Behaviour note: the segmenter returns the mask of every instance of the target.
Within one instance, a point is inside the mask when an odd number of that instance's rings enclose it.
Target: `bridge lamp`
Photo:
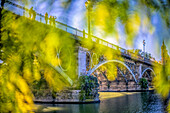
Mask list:
[[[143,42],[143,46],[144,58],[145,56],[145,45],[146,43],[144,39]]]
[[[90,38],[90,14],[92,7],[90,0],[87,0],[85,3],[85,5],[88,11],[88,38]]]

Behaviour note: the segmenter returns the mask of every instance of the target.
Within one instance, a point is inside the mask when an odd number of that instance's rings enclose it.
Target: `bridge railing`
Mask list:
[[[27,17],[28,19],[29,17],[29,9],[28,9],[23,6],[17,4],[8,0],[6,0],[6,2],[4,8],[7,8],[5,9],[9,10],[18,15]],[[91,36],[92,41],[93,41],[100,44],[104,45],[110,48],[115,49],[120,51],[122,55],[132,57],[130,56],[135,56],[135,54],[135,53],[129,51],[114,44],[107,42],[107,41],[92,35]],[[70,26],[66,24],[62,23],[58,21],[55,22],[55,27],[56,27],[74,35],[86,38],[88,38],[88,33],[87,33],[84,31],[79,30],[76,28]],[[41,22],[45,24],[45,16],[39,13],[35,12],[36,13],[36,17],[35,20]],[[136,55],[140,60],[145,60],[145,58],[144,58],[140,55]]]
[[[22,16],[26,16],[24,17],[29,18],[29,9],[15,3],[8,0],[6,0],[6,2],[4,8],[16,14]],[[67,32],[72,34],[77,35],[83,36],[83,31],[79,30],[76,28],[70,26],[66,24],[62,23],[58,21],[55,21],[55,27],[56,27],[62,30],[67,31]],[[45,24],[45,16],[39,13],[35,12],[36,13],[36,17],[35,20],[41,22]],[[49,20],[48,23],[49,25]]]

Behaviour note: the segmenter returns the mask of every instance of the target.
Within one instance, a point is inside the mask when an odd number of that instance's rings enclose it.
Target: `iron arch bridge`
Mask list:
[[[94,74],[93,74],[100,66],[104,65],[108,63],[116,63],[120,64],[124,67],[125,67],[128,72],[129,72],[128,75],[122,71],[125,71],[123,70],[122,70],[117,67],[117,69],[120,74],[121,75],[117,75],[117,77],[115,81],[109,81],[107,77],[102,74],[99,76],[103,76],[103,79],[105,79],[104,83],[101,82],[101,79],[99,80],[100,82],[99,81],[100,87],[100,91],[104,91],[108,90],[112,91],[129,90],[138,90],[138,89],[140,90],[139,82],[140,78],[142,78],[143,77],[147,79],[149,84],[149,87],[152,87],[151,84],[152,75],[147,73],[149,70],[149,72],[151,71],[152,72],[154,76],[156,76],[154,70],[150,67],[143,66],[144,69],[142,71],[142,66],[134,63],[127,63],[116,59],[114,60],[107,60],[100,62],[92,68],[90,68],[87,72],[87,76],[93,75],[91,74],[96,75]],[[132,79],[128,80],[127,76],[131,76],[132,76],[133,80]],[[119,78],[121,77],[119,76],[123,77],[124,80],[123,81],[118,79]],[[147,74],[149,78],[144,77],[144,75]],[[132,69],[135,67],[136,70],[138,67],[138,71]],[[132,66],[131,66],[127,64],[132,64]],[[97,75],[96,77],[98,77]]]

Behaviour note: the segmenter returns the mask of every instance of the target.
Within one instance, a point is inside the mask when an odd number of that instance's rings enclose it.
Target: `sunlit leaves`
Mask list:
[[[42,40],[40,47],[41,45],[41,49],[45,59],[44,58],[45,61],[54,65],[57,65],[58,63],[56,56],[57,55],[57,51],[59,43],[58,35],[56,33],[52,32],[48,34],[47,35],[43,41]]]
[[[17,69],[16,68],[9,70],[8,69],[5,65],[2,69],[1,67],[2,73],[0,81],[4,81],[5,82],[1,82],[0,86],[1,90],[0,95],[1,100],[0,103],[1,111],[4,112],[8,111],[19,112],[27,112],[28,110],[31,111],[32,107],[30,106],[33,106],[32,95],[28,85],[24,79],[17,73]],[[8,63],[11,65],[13,64]],[[14,64],[13,66],[15,66]]]
[[[140,24],[140,18],[138,14],[137,13],[135,14],[129,15],[129,17],[125,25],[125,29],[127,34],[127,40],[126,40],[128,45],[133,45],[133,40],[134,38],[137,34],[139,30]]]
[[[107,77],[109,81],[114,81],[116,78],[118,73],[117,72],[117,66],[115,64],[111,63],[106,65],[107,71]]]
[[[162,95],[164,97],[162,98],[167,98],[169,94],[170,84],[168,72],[169,74],[170,72],[168,68],[169,67],[163,66],[161,66],[159,65],[155,67],[154,70],[157,76],[154,78],[154,85],[158,93]],[[162,70],[166,69],[165,70],[165,71]],[[169,66],[170,66],[170,65],[166,65]]]
[[[168,54],[168,52],[165,45],[164,46],[164,41],[163,44],[161,48],[161,54],[162,60],[162,64],[159,64],[155,65],[154,70],[156,74],[156,77],[154,77],[154,85],[156,89],[156,90],[160,95],[161,93],[161,95],[166,102],[166,99],[170,100],[169,99],[170,83],[170,58]],[[169,110],[169,108],[166,109]],[[166,104],[168,104],[167,102]]]
[[[148,15],[150,18],[152,14],[153,11],[154,13],[154,11],[160,14],[162,18],[165,22],[167,27],[170,28],[170,20],[169,16],[170,12],[169,14],[170,10],[169,12],[170,8],[169,10],[170,4],[169,0],[160,0],[162,1],[154,0],[149,0],[151,1],[144,0],[140,0],[140,2],[142,6],[146,6],[147,9],[149,14]]]
[[[31,112],[33,107],[33,97],[32,92],[30,88],[33,83],[40,80],[43,76],[44,77],[51,91],[57,91],[69,86],[69,82],[53,67],[59,66],[59,60],[61,65],[66,65],[63,60],[69,61],[71,58],[71,63],[69,68],[66,73],[69,75],[72,80],[76,79],[76,70],[75,72],[76,65],[75,60],[76,58],[74,54],[75,50],[74,45],[74,41],[70,39],[71,36],[67,33],[59,30],[53,27],[45,25],[41,23],[27,19],[22,17],[18,17],[10,12],[5,12],[3,16],[3,21],[2,19],[3,26],[2,31],[2,41],[3,45],[2,52],[3,50],[2,57],[3,63],[0,68],[0,90],[1,88],[0,97],[0,107],[2,112],[11,112],[9,111],[18,112]],[[66,52],[65,47],[70,49],[70,56],[62,58],[57,57],[57,53],[59,52],[61,46],[63,53],[68,55]],[[67,40],[64,43],[63,40]]]
[[[107,21],[109,18],[109,12],[107,8],[107,6],[105,6],[102,4],[100,4],[96,9],[95,13],[97,14],[94,16],[95,20],[95,25],[98,26],[103,30],[107,31]]]
[[[40,66],[38,61],[36,57],[38,57],[34,55],[33,64],[33,73],[35,80],[38,80],[36,81],[40,80],[41,76],[39,70],[40,72]]]

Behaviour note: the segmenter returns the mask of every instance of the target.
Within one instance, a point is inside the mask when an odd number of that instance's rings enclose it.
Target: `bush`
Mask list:
[[[83,101],[83,100],[87,99],[85,97],[85,91],[83,90],[81,90],[79,94],[79,100]]]
[[[139,86],[140,85],[142,89],[147,89],[148,87],[148,82],[145,78],[141,78],[139,82]]]
[[[98,88],[99,86],[98,81],[96,77],[83,75],[81,77],[80,75],[78,82],[79,80],[78,84],[79,83],[78,87],[80,88],[81,92],[85,92],[85,95],[86,99],[89,98],[94,99],[97,94],[98,96]],[[82,99],[83,99],[83,97],[79,98]]]

